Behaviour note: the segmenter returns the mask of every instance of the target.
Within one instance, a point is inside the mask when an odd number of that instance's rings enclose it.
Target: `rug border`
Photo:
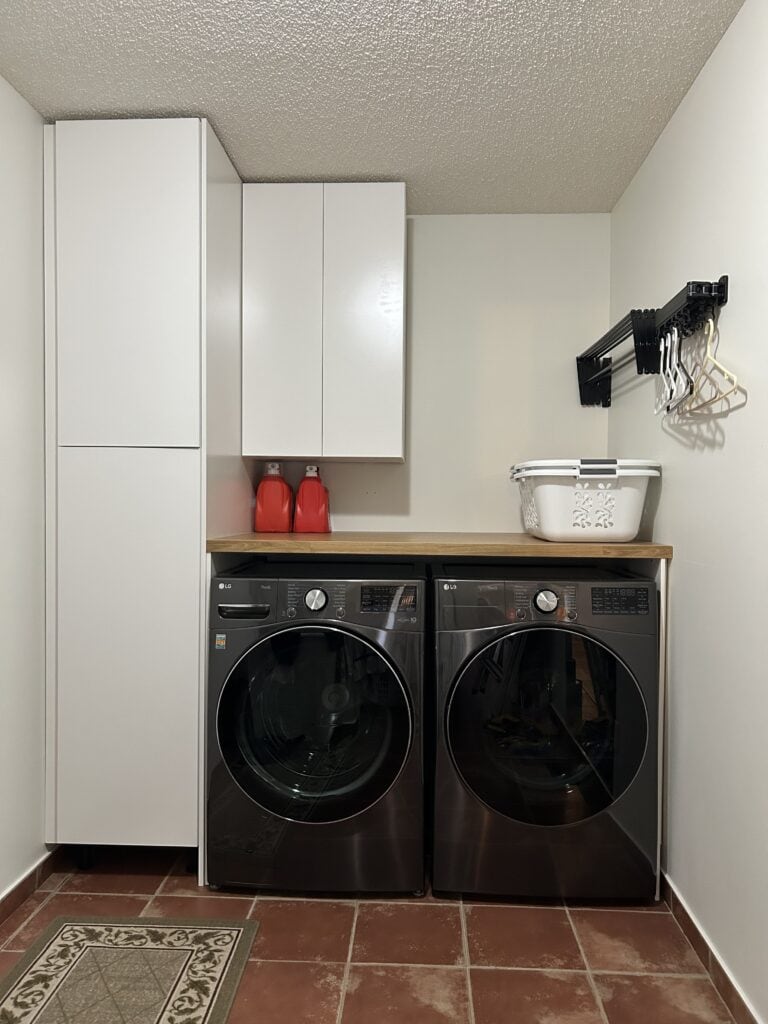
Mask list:
[[[131,926],[155,926],[201,928],[238,928],[243,931],[237,941],[225,978],[210,1006],[205,1024],[225,1024],[246,965],[259,927],[259,922],[254,920],[240,921],[236,919],[202,918],[113,917],[62,915],[52,920],[43,932],[22,955],[20,960],[0,982],[0,1002],[4,999],[50,942],[61,927],[67,924],[81,924]]]

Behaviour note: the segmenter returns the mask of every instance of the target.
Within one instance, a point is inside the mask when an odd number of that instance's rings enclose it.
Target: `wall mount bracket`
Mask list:
[[[691,281],[660,309],[633,309],[594,344],[576,358],[580,399],[581,405],[610,407],[612,397],[612,380],[614,372],[634,362],[637,374],[658,374],[660,370],[660,338],[669,330],[676,326],[682,337],[687,337],[700,329],[708,317],[714,315],[717,309],[728,302],[729,278],[725,274],[717,282]],[[633,349],[615,361],[608,354],[629,338],[633,338]]]

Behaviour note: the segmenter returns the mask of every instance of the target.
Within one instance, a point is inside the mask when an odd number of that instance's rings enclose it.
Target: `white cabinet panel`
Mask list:
[[[242,351],[241,327],[242,243],[242,183],[212,129],[206,128],[206,195],[204,252],[206,269],[204,366],[205,420],[206,536],[210,538],[243,533],[252,528],[253,486],[242,458],[241,375]]]
[[[323,388],[323,453],[325,457],[403,458],[404,351],[405,186],[401,183],[324,184]]]
[[[322,184],[248,184],[243,187],[243,454],[263,456],[318,456],[322,454],[322,347],[323,191]]]
[[[58,585],[55,842],[87,844],[197,845],[198,712],[201,544],[200,452],[195,450],[72,448],[58,449]]]
[[[200,445],[200,318],[201,122],[197,119],[57,122],[55,130],[55,195],[58,388],[58,444],[89,445],[182,447]]]

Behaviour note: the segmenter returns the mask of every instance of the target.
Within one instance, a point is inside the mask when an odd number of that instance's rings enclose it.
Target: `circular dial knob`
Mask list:
[[[558,597],[556,593],[549,589],[545,589],[538,592],[534,598],[534,603],[537,609],[544,613],[551,613],[557,608],[558,602]]]
[[[328,600],[327,595],[322,589],[311,589],[306,594],[304,599],[306,607],[312,611],[319,611],[324,608]]]

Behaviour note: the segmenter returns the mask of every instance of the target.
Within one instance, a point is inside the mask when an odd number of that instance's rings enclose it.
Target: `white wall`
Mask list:
[[[0,685],[0,895],[17,880],[45,853],[43,842],[44,614],[43,284],[42,185],[42,118],[0,77],[0,470],[3,480],[0,507]]]
[[[720,317],[722,359],[742,377],[750,394],[745,407],[726,418],[707,418],[696,426],[662,424],[653,413],[653,381],[647,379],[618,398],[610,413],[609,452],[660,459],[665,469],[655,536],[673,544],[671,680],[666,864],[672,882],[754,1006],[768,1019],[768,688],[764,641],[768,621],[765,613],[768,403],[766,296],[768,292],[768,106],[768,7],[763,0],[747,1],[614,211],[612,222],[612,316],[617,319],[632,306],[661,305],[690,279],[731,275],[731,299]]]
[[[406,406],[407,461],[402,465],[325,464],[321,472],[330,490],[334,529],[521,531],[518,491],[508,478],[511,463],[532,458],[601,455],[605,453],[607,421],[604,411],[579,408],[574,355],[608,327],[609,216],[591,215],[414,216],[408,222],[408,390]]]

